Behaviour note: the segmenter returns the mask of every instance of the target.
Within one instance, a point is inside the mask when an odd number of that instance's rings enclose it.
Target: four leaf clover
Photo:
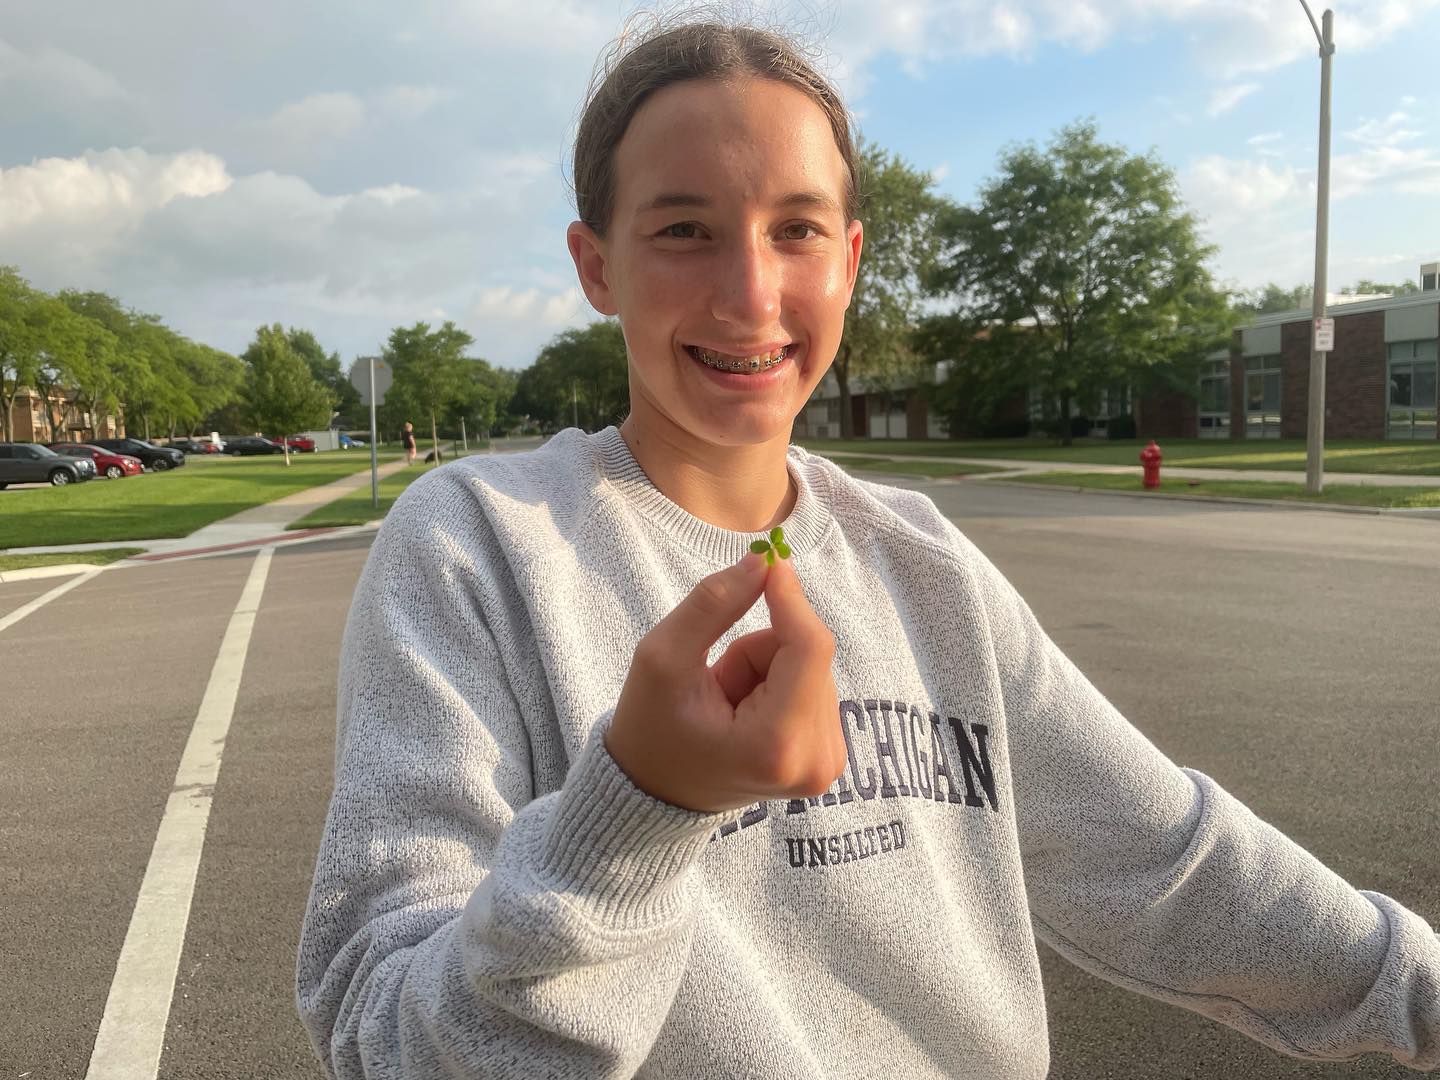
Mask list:
[[[783,530],[779,525],[771,530],[768,540],[763,539],[754,541],[750,546],[751,551],[758,554],[765,553],[767,565],[774,566],[777,553],[782,558],[788,559],[791,554],[791,548],[784,542]]]

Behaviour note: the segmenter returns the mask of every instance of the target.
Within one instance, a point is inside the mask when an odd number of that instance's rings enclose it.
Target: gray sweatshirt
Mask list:
[[[464,458],[416,482],[395,505],[375,541],[351,608],[341,658],[335,785],[302,934],[297,973],[298,1011],[328,1072],[339,1078],[871,1078],[899,1068],[907,1078],[1044,1078],[1050,1058],[1036,938],[1108,981],[1212,1017],[1288,1055],[1332,1061],[1376,1050],[1418,1070],[1440,1065],[1440,941],[1422,918],[1384,895],[1356,890],[1201,773],[1178,767],[1128,723],[1051,642],[1009,583],[924,495],[857,480],[797,446],[787,456],[799,497],[784,529],[806,597],[837,639],[833,673],[850,763],[826,795],[711,815],[669,806],[632,786],[601,741],[638,640],[706,575],[739,560],[759,534],[732,533],[696,519],[657,491],[613,427],[593,436],[569,429],[532,453]],[[764,597],[713,650],[769,622]]]

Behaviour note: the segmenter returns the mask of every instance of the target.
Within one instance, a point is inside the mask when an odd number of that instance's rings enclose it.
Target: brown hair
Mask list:
[[[847,220],[856,218],[859,207],[856,154],[848,114],[837,90],[805,60],[797,46],[777,32],[708,21],[668,27],[658,20],[647,33],[623,33],[597,67],[579,125],[574,151],[573,179],[578,217],[602,236],[612,217],[616,182],[614,164],[615,151],[640,105],[659,89],[688,80],[760,77],[790,85],[809,96],[826,114],[847,171],[845,201]]]

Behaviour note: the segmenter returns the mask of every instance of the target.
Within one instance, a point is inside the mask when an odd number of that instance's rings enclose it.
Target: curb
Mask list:
[[[0,584],[77,574],[115,564],[75,563],[33,567],[0,572]]]
[[[1440,519],[1440,508],[1402,508],[1355,506],[1324,502],[1309,503],[1293,500],[1251,499],[1228,496],[1210,496],[1142,491],[1129,491],[1034,482],[1023,483],[1005,480],[988,480],[982,482],[1021,488],[1036,488],[1065,491],[1080,494],[1091,494],[1198,502],[1304,511],[1317,511],[1377,515],[1396,515],[1418,517],[1423,521],[1427,514]]]

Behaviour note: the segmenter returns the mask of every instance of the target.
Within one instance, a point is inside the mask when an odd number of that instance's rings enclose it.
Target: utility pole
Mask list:
[[[1335,51],[1333,32],[1333,10],[1323,11],[1322,24],[1318,27],[1306,0],[1300,0],[1317,38],[1321,63],[1321,76],[1314,287],[1312,300],[1311,353],[1308,408],[1306,492],[1315,496],[1323,492],[1323,463],[1325,404],[1326,351],[1316,347],[1322,319],[1326,318],[1331,107],[1331,81],[1332,57]]]

